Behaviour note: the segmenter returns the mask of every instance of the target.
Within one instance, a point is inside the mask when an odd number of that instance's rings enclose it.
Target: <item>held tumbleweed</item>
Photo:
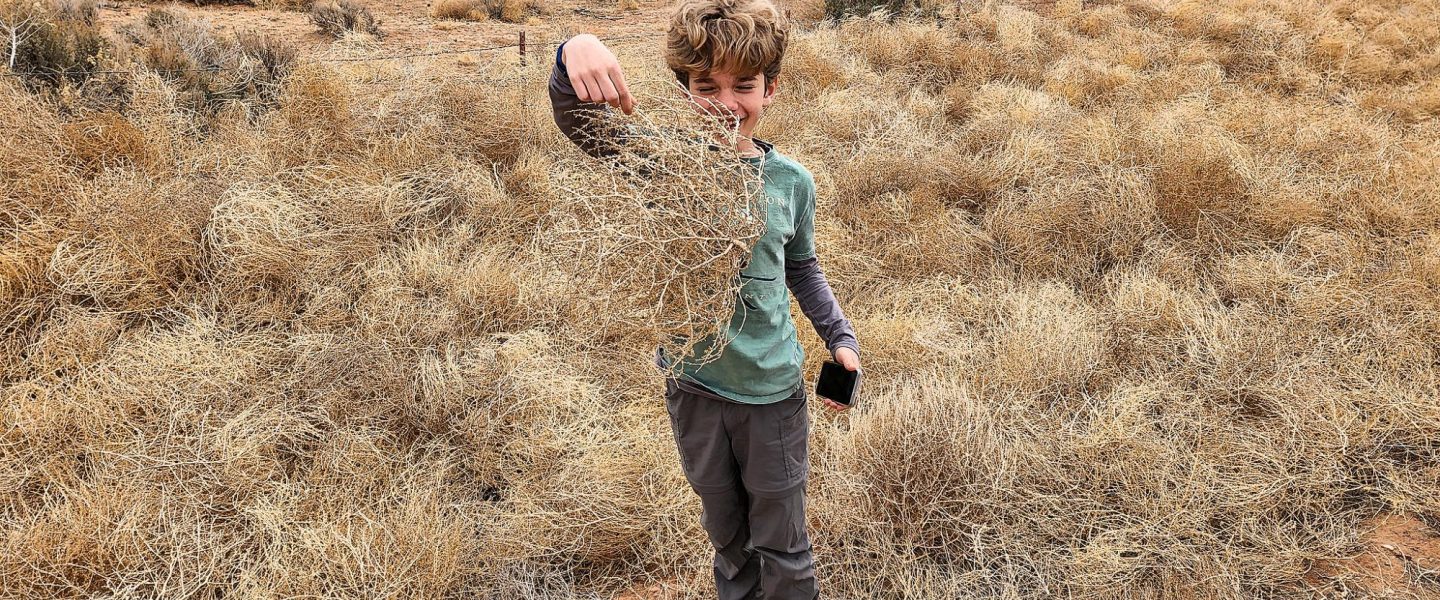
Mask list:
[[[665,345],[685,355],[705,336],[721,334],[732,316],[740,284],[738,276],[765,227],[766,204],[758,171],[735,151],[735,134],[723,126],[724,120],[701,115],[687,97],[657,96],[643,97],[644,109],[627,116],[615,111],[595,111],[594,143],[606,145],[614,153],[599,161],[578,153],[559,162],[553,179],[560,193],[540,236],[542,255],[575,286],[575,324],[595,333],[598,340],[620,339]],[[725,347],[723,339],[697,358],[701,363],[713,358]]]

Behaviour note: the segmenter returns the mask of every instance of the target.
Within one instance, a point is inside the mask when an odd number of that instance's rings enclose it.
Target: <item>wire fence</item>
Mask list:
[[[308,57],[312,61],[326,63],[349,63],[383,61],[490,52],[518,48],[522,61],[528,61],[530,55],[538,55],[543,60],[546,54],[564,39],[527,43],[525,30],[518,32],[518,43],[468,48],[428,51],[389,55],[354,57]],[[6,70],[0,71],[0,76],[25,77],[82,75],[87,76],[110,74],[127,74],[134,71],[127,69],[108,69],[86,70],[51,69],[38,71],[20,71]],[[179,69],[146,69],[157,74],[174,74],[194,72],[215,73],[242,70],[245,66],[210,66]],[[632,34],[614,37],[602,40],[606,45],[625,44],[638,41],[656,41],[665,34],[656,32],[645,34]],[[1053,7],[1057,0],[1011,0],[1012,4],[1039,11]],[[510,81],[522,79],[524,77],[513,77],[497,81]]]
[[[490,52],[509,49],[518,49],[523,60],[528,60],[530,55],[538,55],[542,61],[548,57],[548,52],[565,39],[527,43],[522,30],[517,43],[480,47],[361,57],[310,57],[312,61],[324,63],[349,63],[394,60]],[[27,77],[81,75],[89,76],[107,74],[127,74],[133,71],[128,69],[69,70],[65,69],[54,69],[37,71],[0,71],[0,76]],[[242,66],[216,66],[176,69],[146,69],[157,74],[174,74],[194,72],[216,73],[240,70]],[[626,44],[641,40],[650,41],[656,40],[664,34],[632,34],[601,40],[608,46],[616,44]]]

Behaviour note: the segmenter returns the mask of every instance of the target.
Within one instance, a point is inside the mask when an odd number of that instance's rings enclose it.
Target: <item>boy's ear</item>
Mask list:
[[[765,93],[763,99],[764,105],[769,105],[773,100],[775,95],[778,91],[779,75],[769,81],[766,85]]]

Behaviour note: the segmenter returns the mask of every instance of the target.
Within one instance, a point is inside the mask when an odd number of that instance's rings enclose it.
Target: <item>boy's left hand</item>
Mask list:
[[[859,369],[860,365],[858,354],[851,349],[846,347],[840,347],[834,353],[834,357],[836,362],[849,371],[855,371]],[[828,407],[834,410],[842,412],[848,410],[851,406],[844,405],[824,397],[818,396]]]

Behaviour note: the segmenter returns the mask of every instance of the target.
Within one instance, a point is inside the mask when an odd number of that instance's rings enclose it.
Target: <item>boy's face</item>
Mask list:
[[[726,124],[743,138],[750,138],[758,124],[764,109],[770,105],[778,88],[778,77],[766,85],[763,73],[745,76],[720,70],[702,73],[691,73],[688,82],[689,92],[696,97],[697,109],[721,119],[727,117],[726,109],[734,117]]]

